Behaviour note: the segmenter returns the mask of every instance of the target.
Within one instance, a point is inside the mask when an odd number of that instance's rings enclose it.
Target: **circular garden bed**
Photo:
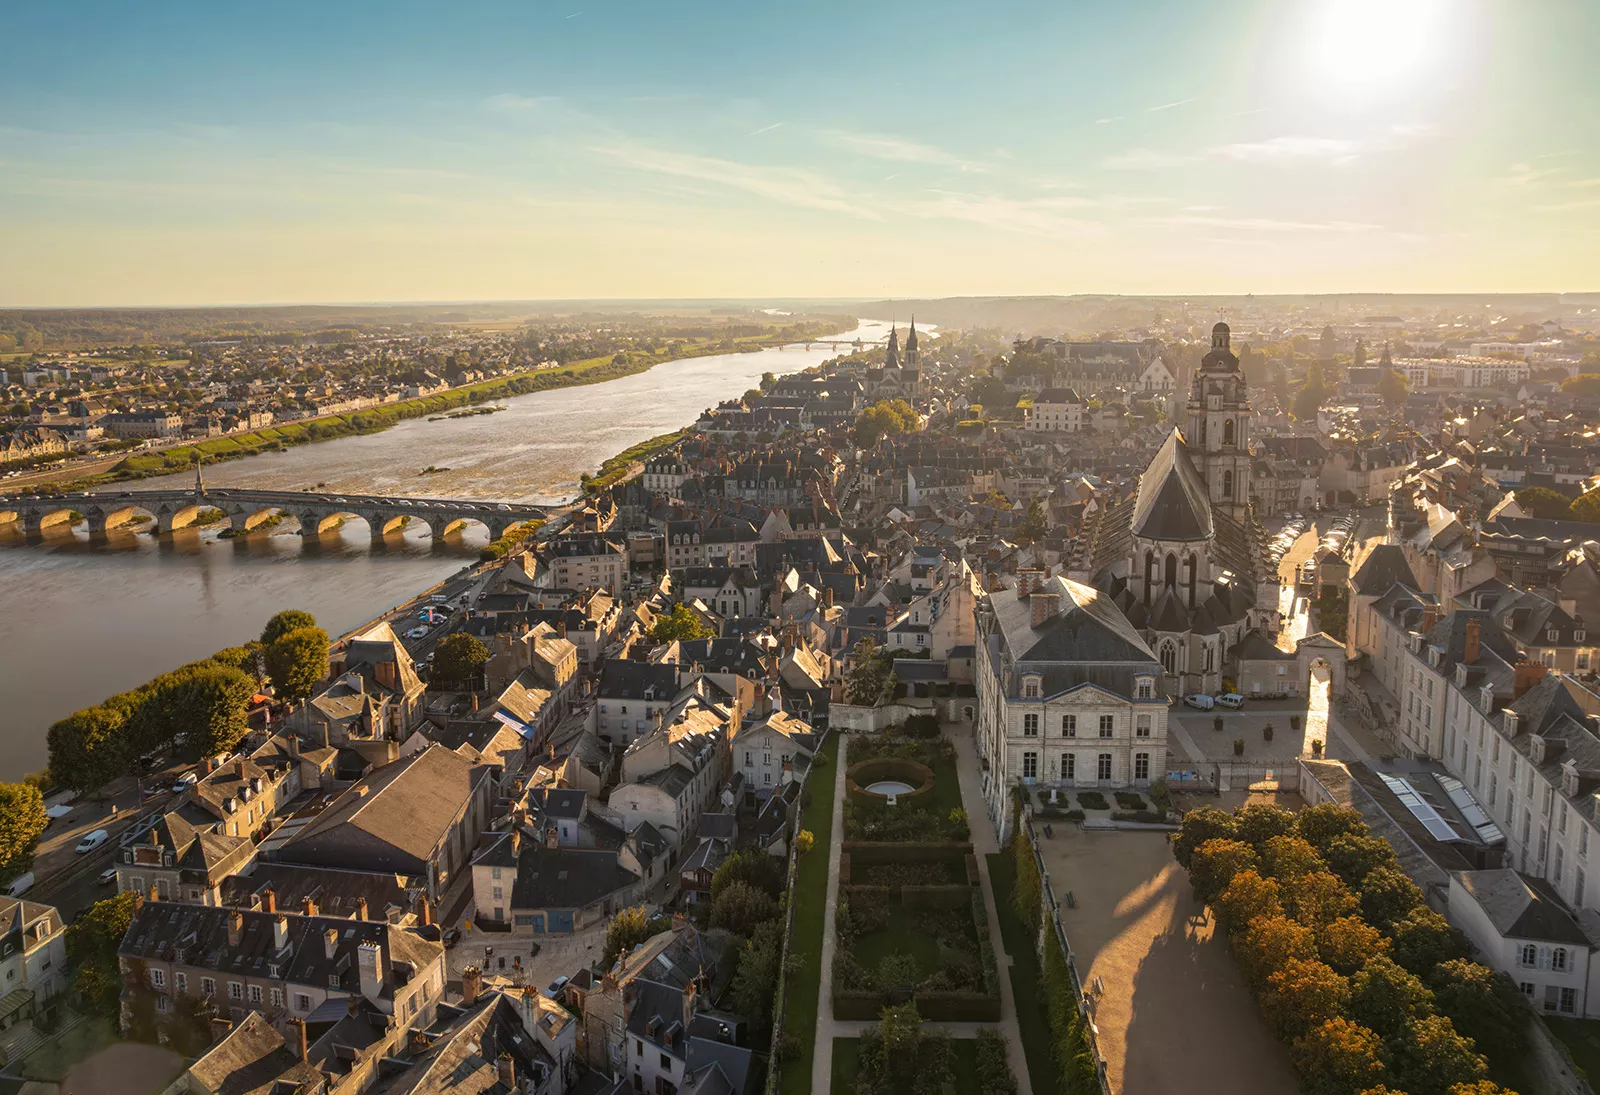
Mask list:
[[[915,760],[893,757],[882,757],[859,762],[846,770],[847,793],[853,801],[863,802],[906,801],[925,794],[933,788],[936,779],[931,768]]]

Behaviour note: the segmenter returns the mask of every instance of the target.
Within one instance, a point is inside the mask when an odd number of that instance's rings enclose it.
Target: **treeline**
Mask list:
[[[606,490],[621,480],[635,461],[643,461],[664,451],[677,443],[690,431],[687,427],[667,434],[657,436],[635,445],[604,461],[595,476],[582,475],[581,480],[585,494],[596,495]]]
[[[1379,1090],[1394,1095],[1491,1095],[1508,1092],[1489,1076],[1515,1074],[1525,1047],[1525,1003],[1508,977],[1470,959],[1467,940],[1425,902],[1422,892],[1401,869],[1392,846],[1371,834],[1355,809],[1326,803],[1294,813],[1272,805],[1250,804],[1231,814],[1209,807],[1187,813],[1174,845],[1175,858],[1188,870],[1195,896],[1212,908],[1272,1031],[1284,1041],[1308,1095],[1359,1095]]]
[[[257,641],[230,648],[162,675],[136,689],[115,696],[54,723],[48,730],[49,779],[55,785],[91,793],[133,769],[138,759],[149,754],[174,754],[190,761],[231,750],[247,732],[249,703],[264,681],[272,682],[278,701],[294,702],[305,699],[328,671],[328,637],[309,613],[289,610],[272,617]]]

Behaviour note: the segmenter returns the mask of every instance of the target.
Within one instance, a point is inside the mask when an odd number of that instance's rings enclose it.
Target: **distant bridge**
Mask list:
[[[838,339],[832,340],[824,339],[807,341],[804,345],[805,349],[809,350],[814,346],[827,346],[836,348],[847,348],[858,351],[868,345],[858,338],[853,340],[846,340]]]
[[[366,521],[376,541],[408,519],[427,525],[436,541],[470,522],[484,526],[494,540],[515,524],[548,516],[542,507],[470,500],[280,491],[208,489],[198,484],[192,489],[63,494],[43,497],[0,497],[0,522],[15,521],[31,537],[52,524],[73,521],[73,511],[83,514],[92,537],[104,537],[109,529],[143,517],[153,519],[160,534],[193,524],[204,509],[217,509],[229,518],[232,530],[242,534],[275,516],[297,519],[302,535],[313,537],[340,520],[351,516]]]

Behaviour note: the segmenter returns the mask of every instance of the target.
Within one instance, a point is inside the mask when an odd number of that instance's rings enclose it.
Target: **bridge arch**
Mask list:
[[[9,507],[0,511],[0,520],[10,520],[27,536],[38,536],[47,527],[63,524],[70,526],[76,523],[74,513],[79,511],[70,503],[47,499],[34,499],[20,498],[0,501],[0,506]]]
[[[229,518],[231,531],[236,535],[242,535],[251,531],[271,518],[288,515],[288,511],[278,506],[259,506],[246,504],[223,508]]]
[[[160,507],[124,501],[119,501],[101,506],[83,508],[91,537],[103,537],[113,529],[133,524],[138,516],[144,516],[159,527],[161,520]]]
[[[463,531],[469,524],[481,527],[488,533],[491,540],[495,538],[497,534],[485,518],[475,515],[441,515],[427,518],[427,522],[434,540],[439,541]]]

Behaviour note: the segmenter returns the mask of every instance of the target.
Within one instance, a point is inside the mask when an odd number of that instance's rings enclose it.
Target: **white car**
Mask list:
[[[1216,703],[1212,696],[1199,693],[1184,696],[1184,703],[1189,706],[1198,710],[1212,710]]]
[[[1243,695],[1236,693],[1227,693],[1216,698],[1216,702],[1222,706],[1231,709],[1238,709],[1243,706],[1245,699]]]
[[[98,829],[84,836],[76,846],[75,850],[77,854],[86,854],[99,848],[109,840],[109,832],[104,829]]]
[[[98,879],[98,885],[107,885],[114,884],[117,880],[117,868],[111,867],[102,872]]]
[[[429,630],[426,626],[418,626],[412,628],[405,633],[405,638],[418,639],[427,635]]]

